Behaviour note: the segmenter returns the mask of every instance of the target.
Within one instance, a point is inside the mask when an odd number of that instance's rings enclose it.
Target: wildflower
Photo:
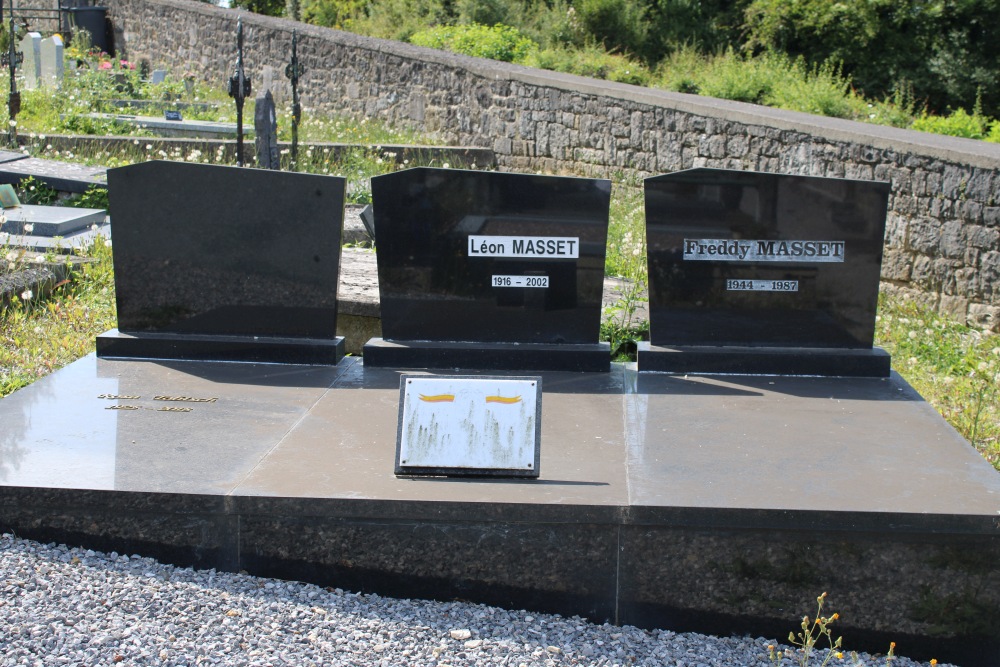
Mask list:
[[[152,144],[146,144],[145,146],[145,150],[148,151],[152,150]],[[136,143],[138,143],[137,141]]]
[[[911,340],[915,340],[917,337],[917,333],[914,331],[910,331],[908,334],[908,338]]]
[[[29,234],[33,233],[34,227],[33,223],[27,223],[23,225],[24,232],[25,234]],[[34,186],[30,189],[34,190]]]
[[[978,364],[977,369],[982,372],[986,371],[989,369],[989,365],[987,362],[983,361]]]
[[[26,301],[32,298],[33,296],[33,291],[29,289],[28,289],[23,292],[20,295],[21,298]]]
[[[17,126],[17,122],[14,120],[9,120],[8,123],[10,127],[15,127]]]
[[[444,162],[442,166],[444,169],[448,169],[450,168],[450,164],[448,162]]]

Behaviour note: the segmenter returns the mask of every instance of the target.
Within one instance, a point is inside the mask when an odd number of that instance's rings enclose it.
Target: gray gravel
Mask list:
[[[0,538],[0,665],[215,665],[452,665],[659,665],[678,667],[769,665],[767,646],[778,642],[762,638],[729,638],[593,624],[577,618],[507,610],[475,604],[401,600],[244,575],[177,568],[146,558],[42,544],[5,535]],[[857,661],[832,659],[830,665],[885,665],[885,659],[860,654]],[[892,663],[893,667],[910,667],[921,664],[901,657]]]

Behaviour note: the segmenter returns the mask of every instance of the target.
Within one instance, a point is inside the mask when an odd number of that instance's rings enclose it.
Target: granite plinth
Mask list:
[[[891,372],[890,355],[880,348],[862,349],[800,348],[761,347],[656,346],[647,342],[638,342],[638,362],[642,370],[673,373],[761,375],[875,377],[888,377]]]
[[[849,647],[884,652],[890,639],[904,655],[973,667],[994,665],[1000,646],[1000,574],[1000,476],[896,374],[886,378],[683,376],[637,372],[634,364],[614,364],[609,373],[545,372],[539,480],[400,478],[393,475],[400,371],[367,368],[359,358],[345,358],[336,366],[127,361],[88,357],[0,400],[0,527],[25,537],[157,557],[170,562],[303,580],[388,595],[470,600],[650,627],[783,637],[826,589]]]
[[[27,205],[23,204],[15,208],[7,209],[3,212],[7,220],[0,226],[0,231],[13,235],[26,235],[25,225],[31,225],[31,236],[53,237],[58,236],[62,237],[104,223],[107,212],[102,209],[93,209],[55,206]]]
[[[388,341],[381,338],[373,338],[363,346],[363,356],[368,367],[427,369],[467,368],[475,369],[564,371],[579,372],[607,372],[611,367],[609,343],[581,344],[549,344],[461,343],[417,341]]]
[[[124,333],[115,329],[100,335],[96,338],[96,348],[98,356],[109,358],[132,359],[170,359],[196,361],[240,361],[244,362],[335,365],[345,355],[345,339],[341,335],[331,339],[319,339],[259,336],[203,335],[196,334],[143,332]]]

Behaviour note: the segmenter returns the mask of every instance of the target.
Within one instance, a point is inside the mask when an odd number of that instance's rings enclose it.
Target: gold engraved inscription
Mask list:
[[[114,405],[106,407],[105,409],[110,410],[138,410],[143,409],[139,406],[131,405],[124,405],[118,404],[120,405]]]
[[[155,395],[152,400],[165,401],[192,402],[201,403],[215,403],[218,399],[217,397],[205,398],[199,398],[183,396]]]
[[[100,399],[121,400],[134,400],[142,397],[138,395],[128,395],[106,394],[101,394],[96,397]]]
[[[189,412],[193,411],[193,408],[187,407],[181,407],[170,406],[166,407],[162,407],[157,409],[157,411],[168,412]]]

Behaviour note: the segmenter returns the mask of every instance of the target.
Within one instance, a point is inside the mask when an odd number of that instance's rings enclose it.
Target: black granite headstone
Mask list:
[[[346,181],[338,177],[184,163],[156,161],[108,170],[118,321],[118,329],[98,337],[97,356],[311,363],[337,363],[343,355],[343,339],[336,336],[338,282]]]
[[[889,183],[708,169],[694,169],[646,179],[645,186],[650,302],[651,343],[639,346],[639,369],[680,372],[887,376],[890,357],[873,342]]]
[[[371,340],[364,348],[365,366],[555,370],[607,370],[610,366],[609,345],[598,343],[610,198],[610,182],[606,180],[425,168],[418,168],[372,178],[372,185],[383,338]]]

